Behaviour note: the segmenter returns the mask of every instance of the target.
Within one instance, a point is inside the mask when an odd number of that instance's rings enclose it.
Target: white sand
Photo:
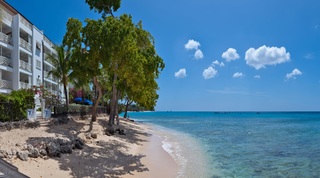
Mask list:
[[[125,136],[117,134],[113,136],[108,136],[104,134],[104,129],[107,123],[107,117],[100,117],[91,127],[89,120],[71,120],[68,124],[56,126],[42,126],[36,129],[29,129],[23,130],[17,129],[5,132],[0,132],[0,149],[3,150],[17,149],[16,143],[22,145],[26,143],[31,143],[35,140],[44,140],[50,137],[70,138],[76,136],[82,138],[86,141],[86,145],[83,150],[74,150],[72,154],[63,154],[61,158],[51,158],[47,159],[39,158],[31,158],[27,161],[22,161],[17,158],[6,160],[18,167],[19,171],[30,177],[35,178],[60,177],[58,178],[73,177],[123,177],[127,178],[134,177],[139,177],[143,178],[150,177],[157,178],[164,177],[168,178],[177,176],[178,170],[178,165],[174,160],[167,152],[163,150],[161,140],[159,136],[149,134],[152,132],[148,126],[131,122],[121,121],[121,125],[120,129],[124,129],[126,134]],[[85,135],[91,129],[90,131],[98,134],[98,139],[86,139]]]

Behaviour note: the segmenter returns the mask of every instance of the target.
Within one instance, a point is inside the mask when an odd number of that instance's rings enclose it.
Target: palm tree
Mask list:
[[[67,51],[65,50],[63,45],[59,45],[61,46],[55,46],[54,48],[56,52],[56,54],[48,54],[48,55],[47,59],[51,60],[53,65],[56,67],[49,71],[48,75],[52,74],[55,77],[59,79],[59,83],[63,84],[66,101],[67,113],[68,111],[68,104],[69,102],[68,97],[68,93],[67,88],[69,80],[69,75],[71,70],[70,63],[71,53],[68,49]]]

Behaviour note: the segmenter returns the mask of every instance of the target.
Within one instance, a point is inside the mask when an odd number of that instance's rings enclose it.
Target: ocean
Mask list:
[[[242,177],[246,178],[255,177],[320,177],[320,112],[129,112],[130,118],[143,123],[152,125],[158,134],[163,136],[163,147],[179,164],[180,169],[178,177],[185,178],[195,178]]]

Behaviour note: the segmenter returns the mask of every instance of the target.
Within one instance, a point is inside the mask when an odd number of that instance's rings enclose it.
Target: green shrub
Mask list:
[[[0,108],[0,120],[1,122],[6,121],[22,120],[27,118],[27,109],[30,109],[35,107],[34,95],[34,91],[31,89],[22,89],[14,91],[13,91],[8,95],[0,94],[0,103],[1,101]]]

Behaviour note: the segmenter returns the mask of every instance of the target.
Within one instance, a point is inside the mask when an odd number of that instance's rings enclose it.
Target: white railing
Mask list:
[[[32,25],[24,18],[21,16],[20,17],[20,22],[25,25],[25,26],[31,30],[32,29]]]
[[[24,89],[31,88],[31,84],[23,82],[20,82],[20,88],[26,88]]]
[[[4,42],[8,44],[13,44],[11,43],[12,39],[11,37],[1,32],[0,33],[0,41]]]
[[[7,66],[12,67],[12,60],[11,59],[4,56],[1,56],[0,54],[0,65],[4,65]]]
[[[31,64],[26,62],[22,60],[20,60],[20,68],[26,70],[30,72],[32,72],[32,71],[31,68],[32,70],[32,65]]]
[[[12,89],[13,87],[11,86],[13,86],[11,81],[4,80],[0,80],[0,88],[5,89]]]
[[[2,17],[3,18],[7,19],[12,22],[12,15],[8,13],[8,12],[1,8],[0,9],[0,13]]]
[[[44,41],[48,44],[50,45],[48,46],[54,47],[54,44],[46,37],[44,37]]]
[[[20,46],[30,51],[31,51],[31,44],[24,40],[25,39],[20,38]]]
[[[44,77],[48,79],[53,80],[52,74],[48,75],[50,73],[48,71],[44,71]]]
[[[44,60],[51,64],[53,64],[51,59],[50,59],[48,54],[44,53]]]
[[[57,83],[59,83],[59,79],[53,76],[53,81]]]

